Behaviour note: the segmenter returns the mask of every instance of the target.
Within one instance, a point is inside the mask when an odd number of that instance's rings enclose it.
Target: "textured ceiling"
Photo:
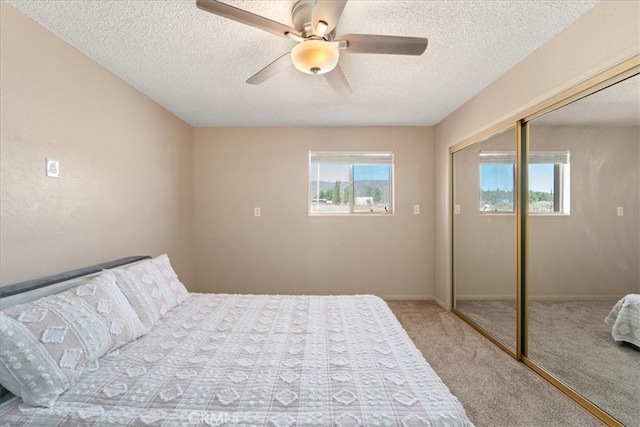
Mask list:
[[[632,77],[585,97],[532,121],[535,125],[558,126],[640,126],[640,74]]]
[[[293,47],[296,42],[196,9],[195,1],[97,0],[9,0],[10,3],[119,77],[193,126],[254,126],[435,125],[594,6],[599,1],[505,1],[350,0],[337,27],[337,35],[349,33],[398,35],[429,38],[428,50],[421,57],[403,56],[342,54],[339,62],[354,92],[348,96],[336,96],[323,77],[302,74],[292,67],[257,86],[247,85],[245,80]],[[293,1],[275,0],[271,1],[227,1],[232,5],[289,25]]]

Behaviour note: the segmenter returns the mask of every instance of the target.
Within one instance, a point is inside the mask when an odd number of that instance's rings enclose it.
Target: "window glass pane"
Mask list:
[[[325,163],[310,163],[310,212],[315,213],[350,213],[349,196],[349,180],[350,168],[349,164]]]
[[[569,183],[569,151],[557,152],[531,152],[529,158],[529,212],[538,214],[551,213],[558,213],[569,214],[569,196],[570,192]],[[480,152],[480,212],[514,212],[514,173],[515,169],[513,152]]]
[[[553,212],[558,210],[554,205],[554,197],[556,185],[554,175],[555,164],[529,164],[529,211],[533,213]]]
[[[486,164],[480,163],[480,198],[479,209],[483,212],[514,212],[514,164]]]
[[[309,151],[309,212],[324,214],[388,214],[393,212],[393,151]]]
[[[386,164],[367,164],[369,165],[353,164],[353,171],[354,203],[354,212],[391,212],[391,206],[390,201],[391,197],[390,188],[391,166]]]

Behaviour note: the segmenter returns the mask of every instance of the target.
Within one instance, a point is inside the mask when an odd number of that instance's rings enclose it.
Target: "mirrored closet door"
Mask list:
[[[540,374],[607,425],[637,426],[640,415],[640,58],[634,58],[518,117],[491,135],[465,141],[451,149],[452,173],[452,267],[453,311],[514,357]]]
[[[529,124],[529,194],[527,280],[528,345],[525,356],[566,385],[626,425],[637,425],[640,420],[640,351],[614,341],[605,320],[616,303],[628,294],[640,294],[640,132],[640,76],[635,76],[615,84],[533,120]]]
[[[460,315],[465,316],[514,354],[516,349],[516,253],[515,186],[515,126],[502,132],[454,153],[453,158],[454,213],[453,218],[453,252],[454,308]]]

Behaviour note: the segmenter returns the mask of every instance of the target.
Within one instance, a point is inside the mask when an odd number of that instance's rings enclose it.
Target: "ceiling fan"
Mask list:
[[[335,37],[336,27],[348,0],[297,0],[292,9],[293,28],[289,26],[215,0],[197,0],[197,8],[280,36],[289,38],[297,42],[291,51],[283,55],[248,79],[247,83],[257,85],[292,65],[302,72],[315,75],[324,75],[331,87],[338,93],[351,93],[351,88],[338,62],[341,51],[352,53],[411,55],[420,56],[426,49],[429,41],[425,38],[361,34],[349,34]]]

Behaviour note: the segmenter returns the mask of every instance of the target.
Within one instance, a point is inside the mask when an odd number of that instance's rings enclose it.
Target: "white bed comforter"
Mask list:
[[[268,296],[193,294],[187,301],[164,317],[151,333],[100,359],[99,366],[83,375],[80,381],[61,396],[53,408],[31,408],[16,398],[0,407],[0,425],[193,425],[308,426],[472,426],[458,401],[436,375],[383,301],[374,296]]]
[[[612,326],[612,337],[617,342],[625,342],[633,344],[640,348],[640,294],[629,294],[617,302],[606,319],[605,323]]]

